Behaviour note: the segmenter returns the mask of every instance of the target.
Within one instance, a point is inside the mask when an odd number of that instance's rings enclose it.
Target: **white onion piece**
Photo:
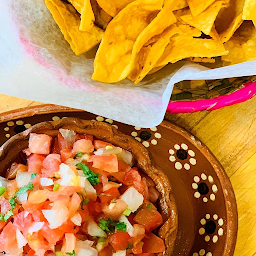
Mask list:
[[[123,251],[119,251],[115,253],[114,252],[112,256],[126,256],[126,250],[121,250]]]
[[[95,248],[91,247],[93,245],[93,241],[91,244],[91,241],[85,240],[87,241],[82,241],[78,240],[76,244],[76,247],[75,251],[76,256],[98,256],[98,252]]]
[[[67,165],[63,163],[61,164],[60,164],[58,173],[60,174],[61,178],[65,177],[65,175],[76,175],[74,171]]]
[[[49,178],[40,178],[40,182],[42,186],[50,186],[54,184],[53,180]]]
[[[124,150],[122,150],[121,156],[122,160],[130,166],[134,165],[133,164],[133,158],[132,154],[128,151]]]
[[[118,155],[122,153],[122,148],[118,147],[111,147],[110,149],[102,148],[99,149],[94,152],[95,155]]]
[[[37,232],[43,227],[44,223],[45,222],[34,222],[30,227],[28,230],[28,233],[31,234],[35,232]]]
[[[8,181],[3,177],[0,176],[0,187],[5,187],[6,189]]]
[[[133,237],[134,229],[133,227],[126,216],[122,215],[121,215],[119,219],[120,222],[124,222],[126,224],[127,232],[131,237]]]
[[[76,137],[76,133],[72,130],[66,129],[59,129],[59,131],[63,137],[65,139],[71,142],[74,142]]]
[[[17,244],[16,244],[10,249],[5,251],[5,255],[8,256],[22,256],[23,254],[23,248],[18,248]]]
[[[20,188],[28,185],[28,184],[31,180],[31,173],[25,172],[21,172],[23,173],[17,173],[16,178],[16,180],[18,188]]]
[[[78,213],[76,213],[71,219],[71,220],[75,225],[80,226],[81,226],[82,218],[80,214]]]
[[[106,233],[92,220],[90,220],[88,224],[88,234],[91,236],[106,237],[107,237]]]
[[[20,231],[17,229],[16,232],[16,237],[18,248],[20,249],[28,243],[28,242]]]
[[[130,188],[126,190],[122,196],[119,198],[121,199],[127,203],[129,209],[133,212],[135,212],[142,204],[144,199],[142,194],[139,193],[134,187],[130,187]]]
[[[28,192],[26,192],[22,194],[17,194],[16,198],[17,198],[18,203],[22,204],[20,203],[27,201],[28,197]]]
[[[120,184],[113,182],[109,182],[103,186],[103,192],[104,192],[110,189],[115,187],[118,188],[123,185],[121,184]]]

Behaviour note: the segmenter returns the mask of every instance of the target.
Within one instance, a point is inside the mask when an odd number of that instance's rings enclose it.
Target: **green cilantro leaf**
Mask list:
[[[81,169],[88,180],[91,184],[93,186],[97,185],[98,183],[99,185],[99,178],[97,178],[101,175],[96,173],[95,173],[89,169],[90,168],[83,163],[80,163],[76,164],[77,169]]]
[[[4,216],[4,221],[7,222],[7,221],[10,217],[14,215],[15,214],[11,211],[13,210],[9,210]]]
[[[36,173],[32,173],[31,176],[30,180],[31,179],[32,180],[38,175]]]
[[[32,191],[33,189],[33,183],[31,182],[29,182],[28,185],[21,188],[15,193],[18,194],[23,194],[27,192],[28,190]]]
[[[60,187],[60,184],[56,183],[55,182],[53,189],[53,191],[58,191]]]
[[[78,157],[82,157],[84,154],[80,152],[79,152],[75,154],[74,159],[76,159]]]
[[[66,254],[70,256],[75,256],[75,251],[74,250],[70,253],[67,252]]]
[[[101,219],[99,221],[99,227],[104,231],[110,232],[110,229],[108,227],[109,223],[109,219],[108,221]]]
[[[150,204],[148,204],[147,207],[148,209],[152,209],[152,205]]]
[[[116,225],[117,230],[119,230],[123,232],[126,232],[127,228],[127,227],[126,223],[122,222],[118,222]]]
[[[105,242],[106,239],[102,237],[100,238],[99,239],[97,243],[100,243]]]
[[[4,218],[4,214],[0,213],[0,221],[5,221]]]
[[[9,202],[12,208],[13,211],[14,207],[15,209],[16,203],[14,199],[15,198],[11,198],[10,197]]]
[[[6,188],[4,187],[0,187],[0,195],[1,197],[2,193],[3,195],[6,190]]]
[[[128,208],[123,212],[123,215],[128,216],[133,212]]]

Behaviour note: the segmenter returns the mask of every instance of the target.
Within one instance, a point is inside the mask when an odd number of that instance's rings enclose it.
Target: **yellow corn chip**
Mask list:
[[[200,14],[195,17],[191,14],[190,10],[185,10],[183,13],[185,14],[180,17],[183,21],[192,26],[202,31],[204,34],[209,35],[210,32],[213,26],[215,20],[222,6],[222,1],[216,1],[211,5],[204,11]]]
[[[98,4],[96,0],[91,0],[91,3],[92,7],[95,17],[95,25],[96,25],[101,28],[105,30],[107,26],[112,19],[112,17],[103,10]]]
[[[200,63],[215,63],[215,59],[214,58],[210,58],[204,57],[203,58],[199,57],[192,57],[188,59],[191,60],[189,61]]]
[[[156,67],[165,65],[169,63],[174,63],[185,58],[198,57],[207,57],[209,58],[223,55],[228,54],[220,40],[212,39],[208,39],[194,38],[190,36],[178,34],[171,38],[169,45],[166,47],[164,52],[160,59],[157,62],[155,66]]]
[[[117,15],[109,24],[106,30],[102,41],[96,55],[94,63],[94,71],[92,79],[104,82],[117,82],[127,77],[130,71],[132,62],[132,53],[135,42],[142,32],[157,15],[161,9],[163,2],[158,0],[138,0],[130,4]]]
[[[187,0],[182,0],[178,1],[175,1],[175,5],[174,6],[173,11],[182,9],[188,6]]]
[[[251,21],[244,21],[243,23],[233,36],[229,41],[225,43],[225,47],[229,52],[229,54],[225,56],[222,56],[222,60],[224,61],[224,64],[235,64],[256,59],[256,32],[254,26]]]
[[[187,0],[189,6],[192,14],[194,16],[196,16],[203,12],[206,8],[210,6],[215,0]]]
[[[245,0],[244,6],[243,9],[243,14],[242,19],[245,20],[252,20],[254,24],[255,27],[256,25],[256,0]]]
[[[84,5],[81,11],[81,21],[79,29],[82,31],[90,31],[94,25],[95,17],[92,9],[91,2],[90,0],[84,0]]]
[[[166,46],[167,46],[169,42],[171,37],[180,31],[175,24],[169,27],[169,28],[165,29],[163,33],[157,36],[159,38],[153,43],[148,45],[144,45],[136,56],[133,67],[128,77],[131,80],[135,82],[135,84],[138,84],[150,71],[153,68],[157,61],[162,55]]]
[[[242,23],[243,22],[242,17],[242,12],[241,14],[234,18],[234,19],[230,25],[225,31],[220,34],[221,41],[224,43],[228,41],[239,27]]]
[[[107,0],[97,0],[98,3],[101,8],[107,13],[111,16],[114,17],[124,8],[129,4],[135,1],[136,0],[111,0],[113,1]]]
[[[81,15],[82,11],[82,10],[84,6],[84,1],[86,0],[68,0]]]
[[[103,31],[95,26],[91,30],[90,32],[84,32],[79,30],[80,23],[80,19],[79,15],[76,11],[72,5],[63,3],[61,0],[45,0],[47,6],[53,16],[54,19],[60,28],[66,40],[67,40],[75,54],[78,55],[83,53],[91,49],[101,41],[103,35]]]

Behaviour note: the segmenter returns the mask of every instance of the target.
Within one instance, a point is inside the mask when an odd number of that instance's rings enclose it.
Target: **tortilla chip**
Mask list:
[[[103,82],[117,82],[127,77],[131,68],[132,53],[135,42],[142,32],[158,14],[162,7],[163,2],[158,0],[138,0],[130,4],[117,15],[109,24],[106,30],[102,41],[96,55],[94,63],[94,71],[92,79]]]
[[[175,7],[174,5],[173,11],[182,9],[188,6],[187,0],[180,0],[175,2]]]
[[[242,13],[239,13],[241,14],[234,18],[234,19],[228,28],[220,34],[221,41],[224,43],[228,41],[233,35],[238,28],[239,28],[243,21],[242,18]]]
[[[256,25],[256,0],[245,0],[243,11],[243,14],[242,19],[245,20],[252,20],[254,24],[255,27]]]
[[[159,38],[155,42],[151,44],[147,44],[142,47],[140,51],[136,56],[133,66],[133,67],[128,77],[131,80],[135,82],[135,84],[138,84],[150,71],[153,68],[157,61],[162,55],[166,46],[167,46],[172,36],[179,32],[179,31],[176,25],[173,25],[164,30],[164,32],[157,36]]]
[[[91,2],[90,0],[84,0],[84,5],[81,11],[81,21],[79,29],[82,31],[90,31],[91,29],[94,25],[95,17],[92,9]]]
[[[135,0],[101,0],[97,0],[98,3],[101,8],[107,13],[111,16],[114,17],[123,9],[129,4],[135,1]]]
[[[178,34],[171,38],[169,45],[166,47],[164,52],[160,59],[157,62],[155,66],[156,67],[168,64],[169,63],[174,63],[185,58],[198,57],[207,57],[209,58],[228,54],[220,40],[212,39],[207,39],[195,38],[182,34]]]
[[[91,30],[90,32],[84,32],[79,30],[80,22],[80,17],[73,6],[64,3],[60,0],[44,0],[53,17],[56,22],[60,28],[65,38],[70,45],[75,54],[78,55],[90,50],[101,41],[103,35],[103,31],[95,26]]]
[[[215,63],[215,59],[214,58],[210,58],[204,57],[203,58],[199,57],[192,57],[188,59],[191,60],[189,61],[200,63]]]
[[[187,0],[188,4],[192,14],[194,17],[200,14],[201,13],[212,4],[215,0]]]
[[[192,26],[202,31],[204,34],[209,35],[210,32],[213,26],[215,20],[219,12],[222,7],[222,1],[216,1],[211,5],[204,11],[200,14],[195,17],[192,14],[190,10],[185,10],[183,13],[185,14],[180,17],[183,21]]]
[[[98,4],[96,0],[91,0],[91,3],[92,7],[95,17],[95,25],[96,25],[102,29],[104,29],[105,30],[107,26],[112,19],[112,17],[103,10]]]
[[[229,64],[235,64],[256,59],[256,32],[253,23],[250,21],[244,21],[243,23],[233,36],[229,41],[225,43],[225,47],[229,52],[229,54],[225,56],[222,56],[222,60],[223,60],[225,65]]]

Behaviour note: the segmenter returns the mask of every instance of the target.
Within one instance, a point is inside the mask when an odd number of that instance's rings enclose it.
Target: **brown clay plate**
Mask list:
[[[178,233],[175,244],[173,256],[181,255],[196,256],[229,256],[233,255],[235,247],[238,224],[237,208],[234,193],[230,182],[223,169],[217,160],[201,142],[191,134],[179,127],[167,121],[163,121],[159,126],[148,129],[126,125],[106,118],[82,111],[54,105],[45,105],[13,111],[0,115],[0,144],[3,144],[7,139],[16,134],[37,123],[44,121],[57,120],[64,117],[76,117],[88,120],[97,120],[102,122],[106,122],[114,126],[124,133],[132,136],[139,141],[151,152],[156,163],[168,176],[172,185],[173,191],[177,206],[178,212]]]

